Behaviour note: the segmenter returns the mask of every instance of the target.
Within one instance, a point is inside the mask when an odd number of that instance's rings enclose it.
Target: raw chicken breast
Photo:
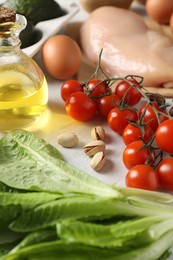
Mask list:
[[[81,48],[86,56],[92,63],[97,64],[99,55],[102,48],[103,48],[102,59],[102,67],[107,74],[112,77],[123,77],[129,75],[139,75],[144,77],[144,83],[145,87],[164,87],[173,87],[173,41],[161,32],[150,30],[141,16],[131,11],[114,7],[110,7],[102,7],[95,10],[81,26],[80,37]],[[173,96],[173,90],[171,90],[172,94]]]

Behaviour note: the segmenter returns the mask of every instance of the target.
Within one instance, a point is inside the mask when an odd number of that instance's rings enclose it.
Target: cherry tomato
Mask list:
[[[115,106],[119,106],[121,100],[119,96],[114,94],[109,94],[111,95],[107,95],[102,97],[97,100],[97,109],[99,113],[102,117],[107,118],[108,114],[112,108],[113,109]]]
[[[61,96],[64,101],[66,101],[71,94],[75,92],[83,92],[83,89],[81,83],[76,80],[68,80],[64,82],[61,87]]]
[[[149,124],[152,128],[154,132],[155,132],[159,124],[156,114],[156,113],[160,112],[166,114],[164,115],[159,113],[158,115],[160,119],[160,123],[168,118],[167,115],[168,115],[166,111],[165,110],[161,110],[157,104],[158,103],[152,102],[151,103],[153,104],[143,104],[139,110],[139,117],[140,119],[143,115],[143,122]]]
[[[124,143],[127,145],[135,141],[137,141],[141,140],[140,138],[146,142],[150,140],[153,135],[153,130],[150,125],[147,124],[143,126],[137,126],[132,124],[128,124],[124,130],[122,136]]]
[[[94,97],[98,98],[103,96],[109,93],[111,93],[111,90],[106,83],[101,80],[97,79],[93,79],[89,81],[87,85],[86,91],[92,96],[90,97]]]
[[[124,80],[118,83],[117,87],[116,85],[115,94],[117,94],[120,98],[124,98],[124,101],[130,106],[132,106],[138,103],[143,95],[137,90],[141,88],[139,84],[135,80],[131,79],[128,81],[132,83],[136,86],[130,86],[132,85]]]
[[[114,131],[119,134],[122,135],[124,129],[128,124],[130,120],[137,121],[138,119],[138,115],[136,111],[134,110],[132,110],[125,108],[120,109],[122,108],[114,107],[109,113],[107,119],[109,127]]]
[[[67,114],[71,116],[73,118],[80,121],[88,121],[95,116],[96,112],[96,103],[84,93],[82,92],[75,92],[70,95],[66,102],[66,110]]]
[[[173,120],[171,119],[167,119],[159,125],[156,131],[156,142],[159,148],[164,151],[170,154],[173,154],[173,144],[172,140],[173,132]]]
[[[158,176],[155,170],[151,167],[147,165],[143,164],[140,164],[135,166],[130,169],[126,176],[126,185],[127,187],[143,189],[153,191],[157,191],[159,187],[159,181]]]
[[[160,185],[163,189],[170,191],[173,191],[173,158],[164,158],[159,164],[156,169],[157,174],[158,174]]]
[[[125,149],[123,153],[123,162],[127,169],[129,169],[136,165],[141,164],[148,164],[152,162],[155,156],[153,150],[149,151],[151,150],[147,147],[145,145],[143,141],[135,141],[131,143],[125,148]]]

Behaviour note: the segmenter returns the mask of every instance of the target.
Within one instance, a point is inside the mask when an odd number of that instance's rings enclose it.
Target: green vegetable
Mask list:
[[[131,188],[129,189],[120,187],[122,188],[115,187],[116,191],[118,189],[123,195],[129,199],[131,198],[134,199],[134,198],[141,199],[145,199],[149,201],[151,201],[163,203],[168,203],[168,204],[173,202],[173,196],[171,194],[167,193],[156,192],[145,190],[133,188]]]
[[[66,196],[84,194],[89,194],[98,195],[104,197],[122,197],[121,193],[115,190],[98,180],[84,173],[62,160],[62,156],[54,147],[43,140],[28,132],[21,130],[15,130],[3,137],[0,141],[0,181],[10,187],[24,190],[37,191],[45,191],[57,193]]]
[[[38,245],[29,246],[20,250],[13,254],[7,256],[3,258],[4,260],[31,259],[41,259],[59,260],[57,259],[64,260],[72,260],[76,259],[81,260],[89,260],[87,259],[96,260],[100,260],[104,259],[111,260],[122,260],[126,259],[131,260],[147,260],[145,259],[154,260],[161,259],[163,252],[165,252],[169,249],[173,242],[173,231],[170,231],[164,235],[161,239],[139,249],[131,250],[130,252],[124,253],[122,248],[122,252],[111,249],[101,249],[97,247],[86,246],[84,245],[73,243],[70,244],[64,241],[56,241],[44,243],[36,244]]]
[[[20,205],[23,210],[27,210],[37,207],[35,206],[41,205],[48,202],[54,201],[59,198],[62,197],[57,194],[52,194],[41,192],[37,193],[39,192],[21,193],[14,193],[11,197],[11,194],[6,192],[5,193],[1,192],[0,193],[0,205],[4,207],[4,208],[9,206],[16,205]]]
[[[100,248],[93,247],[77,244],[74,243],[70,244],[65,241],[57,241],[42,243],[35,245],[30,246],[23,248],[15,253],[14,254],[10,254],[1,259],[6,260],[20,260],[18,259],[37,260],[41,259],[44,260],[86,260],[101,260],[105,259],[112,260],[116,259],[116,253],[114,250],[110,250],[104,249],[100,250]]]
[[[33,24],[37,24],[38,22],[55,18],[59,17],[65,14],[65,11],[61,8],[59,4],[53,0],[44,0],[44,2],[41,0],[7,0],[3,5],[3,6],[11,8],[17,12],[17,13],[25,16],[29,22],[32,22]]]
[[[1,206],[0,204],[0,213],[1,211],[0,218],[0,226],[2,226],[6,223],[10,223],[13,219],[17,218],[17,217],[22,211],[22,209],[20,205],[13,205]]]
[[[24,30],[22,30],[19,36],[21,43],[21,48],[25,48],[34,44],[39,41],[42,37],[43,36],[41,31],[35,28],[34,24],[33,23],[28,21],[26,26]]]
[[[173,196],[169,194],[126,188],[111,187],[79,170],[65,162],[57,149],[35,135],[23,130],[14,130],[0,139],[0,260],[26,259],[31,260],[53,260],[57,259],[64,260],[98,260],[102,259],[113,260],[166,260],[170,253],[170,249],[173,245]]]
[[[31,245],[40,244],[38,243],[44,242],[57,240],[58,238],[55,228],[48,228],[50,229],[46,229],[30,233],[31,234],[26,235],[24,239],[19,243],[18,243],[16,247],[12,247],[14,248],[8,253],[11,254],[12,254],[16,252],[20,249],[28,246]]]
[[[2,227],[0,227],[0,245],[8,244],[13,243],[16,241],[19,243],[19,241],[25,237],[26,235],[27,234],[18,233],[11,230],[8,227],[4,226]]]
[[[3,256],[7,255],[14,246],[16,245],[14,241],[13,243],[8,243],[0,245],[0,259],[3,259]]]
[[[13,188],[12,188],[5,184],[1,182],[0,183],[0,192],[6,192],[13,193],[26,192],[21,190],[20,190]]]
[[[1,5],[3,6],[11,8],[16,11],[16,13],[20,14],[25,16],[27,20],[27,25],[25,29],[20,33],[21,47],[21,48],[25,48],[34,44],[41,39],[42,35],[42,32],[36,29],[35,26],[39,22],[51,19],[60,17],[66,14],[66,11],[61,8],[61,7],[56,1],[52,0],[44,0],[44,2],[41,0],[7,0],[6,2]]]
[[[61,199],[57,201],[49,202],[36,207],[32,210],[25,212],[9,225],[11,229],[20,232],[25,232],[32,231],[55,225],[58,221],[66,219],[70,220],[79,219],[101,219],[110,218],[116,216],[148,216],[162,214],[163,210],[160,210],[160,204],[156,204],[154,209],[149,205],[141,203],[139,206],[133,205],[133,201],[129,202],[124,200],[110,199],[105,199],[90,197],[83,196],[79,197],[74,197]],[[164,207],[165,213],[169,216],[170,214],[173,215],[173,207]],[[106,209],[104,208],[106,204]]]
[[[131,252],[125,253],[117,257],[116,256],[116,260],[122,260],[126,259],[131,260],[141,260],[148,259],[153,260],[162,259],[163,252],[166,252],[173,244],[173,230],[171,230],[163,235],[160,239],[148,245],[138,249],[132,250]]]
[[[152,216],[134,219],[132,219],[125,221],[121,221],[113,222],[113,224],[107,225],[92,223],[88,223],[80,221],[63,221],[57,224],[57,232],[59,237],[64,240],[71,242],[76,242],[87,245],[96,246],[103,248],[123,247],[124,251],[126,246],[128,251],[130,246],[137,247],[145,242],[146,244],[154,241],[158,239],[172,227],[173,229],[173,223],[172,219],[165,215],[159,215],[157,216]],[[162,230],[160,230],[160,226],[164,226]],[[138,242],[138,238],[141,237]],[[133,241],[136,240],[136,243]]]

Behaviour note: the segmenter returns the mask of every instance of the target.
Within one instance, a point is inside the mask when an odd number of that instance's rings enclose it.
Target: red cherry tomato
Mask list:
[[[124,143],[127,145],[135,141],[137,141],[141,140],[140,138],[146,142],[150,140],[153,135],[153,130],[150,125],[147,124],[143,126],[136,126],[132,124],[128,124],[124,130],[122,136]]]
[[[131,143],[125,148],[125,149],[123,153],[123,162],[127,169],[129,169],[136,165],[141,164],[148,164],[152,162],[155,156],[154,157],[154,152],[149,150],[145,145],[143,141],[135,141]]]
[[[159,164],[156,169],[157,174],[158,174],[160,185],[162,188],[168,191],[173,191],[173,158],[164,158]]]
[[[124,80],[119,83],[118,84],[116,87],[115,92],[120,98],[124,98],[124,101],[130,106],[132,106],[138,103],[140,100],[142,96],[142,95],[139,90],[141,88],[139,84],[135,80],[131,79],[128,81],[135,85],[134,86],[130,86],[132,85]]]
[[[172,139],[173,133],[173,119],[167,119],[159,125],[156,131],[156,142],[159,148],[164,151],[170,154],[173,154],[173,143]]]
[[[139,110],[139,117],[140,119],[143,115],[143,122],[149,124],[152,128],[154,132],[155,132],[159,124],[156,114],[157,113],[159,112],[164,113],[162,114],[161,114],[159,113],[158,115],[160,119],[160,123],[168,118],[167,116],[168,114],[165,110],[161,110],[157,104],[158,103],[152,102],[151,103],[153,104],[143,104]]]
[[[82,92],[75,92],[70,95],[66,102],[66,110],[67,114],[71,116],[74,119],[81,121],[88,121],[95,116],[96,112],[96,103],[84,93]]]
[[[81,83],[76,80],[68,80],[64,82],[61,87],[61,96],[64,101],[66,101],[71,94],[75,92],[83,92],[83,89]]]
[[[98,112],[102,117],[107,118],[108,114],[112,108],[113,109],[115,106],[119,106],[121,100],[119,96],[114,94],[109,94],[111,95],[107,95],[102,97],[97,100],[97,108]]]
[[[159,187],[159,180],[156,171],[151,167],[147,165],[141,164],[135,166],[130,169],[126,176],[126,185],[127,187],[143,189],[153,191],[157,191]]]
[[[109,127],[114,131],[119,134],[122,135],[123,131],[128,124],[130,120],[136,121],[138,120],[138,116],[136,111],[134,110],[132,110],[125,108],[120,109],[122,108],[114,107],[109,113],[107,119]]]
[[[111,93],[111,90],[106,83],[101,80],[97,79],[93,79],[89,81],[87,85],[86,91],[88,92],[91,97],[93,97],[98,98],[103,96],[109,93]]]

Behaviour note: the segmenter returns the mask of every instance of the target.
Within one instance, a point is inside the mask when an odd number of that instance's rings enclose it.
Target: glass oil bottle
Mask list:
[[[48,98],[48,88],[46,80],[43,73],[38,65],[20,49],[19,33],[25,28],[27,22],[24,16],[16,14],[13,10],[4,7],[0,7],[0,131],[7,131],[19,128],[33,131],[40,127],[46,119],[46,114]]]

